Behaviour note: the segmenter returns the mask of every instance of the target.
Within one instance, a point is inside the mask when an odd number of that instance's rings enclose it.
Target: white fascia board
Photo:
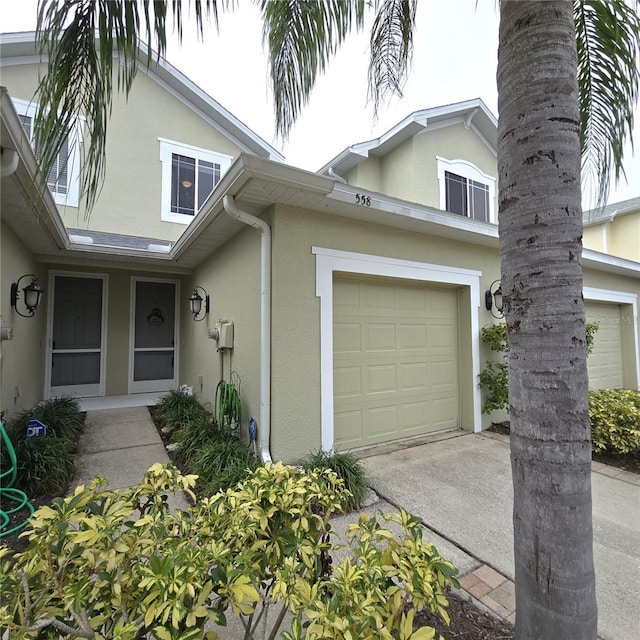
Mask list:
[[[20,163],[16,173],[26,173],[27,184],[22,180],[22,189],[31,194],[38,192],[36,177],[38,169],[35,155],[18,115],[10,95],[5,87],[0,87],[0,115],[2,122],[2,127],[7,133],[9,140],[3,139],[3,145],[8,147],[7,142],[18,152]],[[54,244],[61,248],[67,248],[69,244],[69,239],[52,194],[48,188],[38,194],[39,220],[50,236]],[[4,213],[5,217],[10,214]]]
[[[326,173],[330,167],[339,173],[350,169],[375,149],[387,147],[392,148],[424,129],[428,130],[444,118],[451,120],[459,118],[462,123],[465,114],[473,109],[480,109],[482,113],[481,117],[485,117],[488,121],[488,126],[497,128],[497,119],[480,98],[466,101],[417,111],[406,117],[378,138],[352,145],[339,154],[319,169],[318,173]],[[496,154],[496,148],[481,131],[481,129],[472,123],[473,129],[494,154]],[[368,152],[364,155],[364,150]]]
[[[370,209],[389,214],[389,225],[394,226],[393,217],[411,219],[438,225],[455,231],[472,233],[480,237],[488,238],[497,242],[498,238],[498,229],[497,225],[480,221],[443,211],[439,209],[416,204],[386,196],[380,193],[366,192],[367,197],[370,197]],[[364,190],[337,182],[332,192],[326,197],[350,204],[356,204],[358,194],[362,194]],[[347,211],[342,214],[346,217],[351,217]]]
[[[589,249],[583,249],[582,254],[582,259],[583,267],[612,272],[631,277],[640,279],[640,263],[630,260],[613,256]]]

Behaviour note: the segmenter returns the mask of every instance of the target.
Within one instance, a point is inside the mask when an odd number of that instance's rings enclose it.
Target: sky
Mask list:
[[[368,43],[367,30],[348,39],[318,81],[309,101],[286,141],[275,137],[273,104],[268,83],[267,55],[262,45],[262,28],[259,11],[249,0],[239,0],[239,6],[232,12],[221,13],[218,32],[212,22],[201,43],[194,28],[185,25],[181,47],[174,36],[169,40],[167,60],[286,157],[288,163],[314,172],[350,145],[378,137],[414,111],[479,97],[497,115],[496,73],[498,30],[497,2],[489,0],[422,0],[418,5],[417,26],[412,66],[401,98],[394,97],[380,107],[377,120],[367,94]],[[1,28],[3,32],[33,30],[35,26],[37,0],[0,0]],[[611,188],[609,203],[640,196],[640,152],[627,146],[625,168],[627,178]],[[640,105],[637,110],[634,138],[640,146]],[[590,208],[590,202],[583,202],[584,209]]]

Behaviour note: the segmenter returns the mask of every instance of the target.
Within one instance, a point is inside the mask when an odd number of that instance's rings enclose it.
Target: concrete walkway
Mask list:
[[[91,409],[86,412],[85,428],[79,442],[80,456],[75,479],[72,488],[81,484],[88,485],[97,474],[107,479],[107,488],[113,490],[128,488],[138,485],[146,469],[156,463],[166,464],[170,461],[163,443],[151,418],[147,406],[101,409]],[[186,508],[187,502],[183,494],[168,496],[169,503],[175,508]]]
[[[458,435],[403,449],[386,447],[381,454],[374,449],[362,460],[372,487],[381,499],[366,511],[372,514],[379,510],[386,512],[402,507],[422,520],[427,528],[424,537],[435,544],[442,556],[452,561],[459,570],[462,594],[490,613],[513,622],[515,618],[512,511],[512,492],[508,437],[487,433]],[[603,640],[635,640],[640,637],[640,501],[640,476],[594,463],[592,478],[594,537],[600,636]],[[85,430],[80,442],[81,464],[75,484],[88,483],[97,473],[107,478],[109,488],[118,489],[136,485],[147,468],[156,462],[167,463],[169,459],[146,406],[88,410]],[[335,518],[333,528],[341,534],[358,513]],[[186,500],[179,495],[175,507],[186,508]]]

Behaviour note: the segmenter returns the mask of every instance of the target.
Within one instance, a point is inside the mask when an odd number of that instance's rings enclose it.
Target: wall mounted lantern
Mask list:
[[[38,284],[36,275],[30,274],[25,274],[15,282],[11,284],[10,299],[11,307],[15,308],[16,313],[23,317],[33,317],[40,302],[43,291]],[[31,283],[22,288],[22,303],[28,313],[22,313],[16,305],[21,298],[19,292],[21,279],[32,278]]]
[[[490,286],[488,290],[485,293],[485,301],[486,309],[491,312],[492,316],[496,318],[503,318],[503,296],[501,288],[501,280],[495,280]]]
[[[189,299],[190,310],[195,321],[201,321],[208,315],[210,308],[210,299],[205,289],[199,286],[195,286],[192,294]],[[203,292],[204,296],[200,295],[199,291]],[[202,316],[200,317],[201,312]]]

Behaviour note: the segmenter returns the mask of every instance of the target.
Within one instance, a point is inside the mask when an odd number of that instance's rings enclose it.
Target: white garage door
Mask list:
[[[599,328],[594,338],[594,348],[587,360],[589,379],[589,387],[594,389],[613,388],[623,387],[621,312],[619,305],[601,303],[585,302],[585,310],[587,321],[597,323]]]
[[[343,450],[457,427],[459,423],[457,297],[455,289],[387,279],[359,279],[337,278],[334,283],[334,414],[335,448]]]

